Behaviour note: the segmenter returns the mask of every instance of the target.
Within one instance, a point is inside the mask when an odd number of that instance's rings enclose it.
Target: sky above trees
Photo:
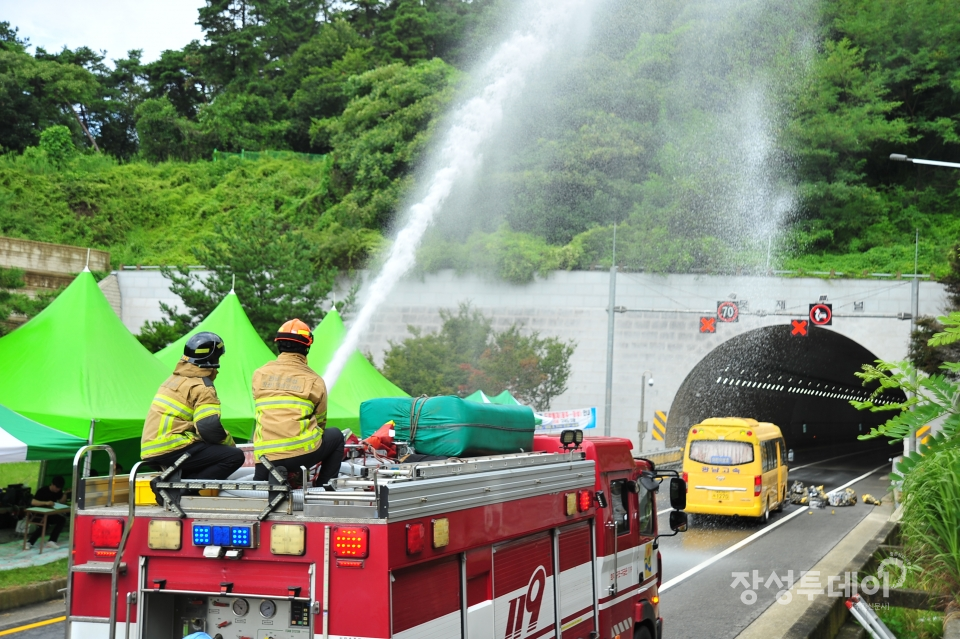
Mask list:
[[[203,34],[197,23],[197,10],[206,3],[202,0],[55,0],[0,0],[0,17],[18,27],[22,35],[28,37],[32,45],[42,47],[51,52],[57,52],[65,46],[72,50],[85,45],[96,51],[105,50],[107,60],[124,58],[130,49],[143,49],[143,62],[155,61],[163,50],[182,48],[192,40],[202,40]]]

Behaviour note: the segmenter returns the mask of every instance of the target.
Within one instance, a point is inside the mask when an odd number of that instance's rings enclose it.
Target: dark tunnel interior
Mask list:
[[[782,429],[788,447],[802,447],[855,441],[857,436],[886,421],[893,413],[856,410],[848,401],[866,399],[873,389],[864,387],[855,374],[865,364],[875,362],[876,356],[849,338],[827,329],[812,327],[809,334],[803,337],[792,336],[790,326],[782,325],[757,329],[728,340],[709,353],[684,380],[668,413],[667,447],[683,446],[689,427],[709,417],[747,417],[776,424]],[[881,401],[903,401],[904,395],[898,391],[882,395]]]

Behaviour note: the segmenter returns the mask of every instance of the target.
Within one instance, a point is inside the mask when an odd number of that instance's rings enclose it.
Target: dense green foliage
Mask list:
[[[16,325],[16,320],[22,321],[34,316],[41,311],[55,298],[59,291],[43,292],[32,298],[19,290],[25,287],[22,270],[0,268],[0,336],[5,334]]]
[[[183,267],[162,269],[163,273],[171,282],[171,290],[183,300],[186,309],[173,308],[161,302],[166,321],[148,321],[139,335],[141,342],[154,352],[175,340],[198,324],[210,314],[229,291],[234,290],[243,304],[248,318],[264,342],[273,346],[273,338],[281,324],[294,317],[300,318],[311,326],[316,326],[323,317],[321,303],[333,288],[336,269],[326,264],[301,231],[291,229],[289,224],[267,213],[260,212],[250,215],[239,214],[227,223],[215,226],[215,233],[207,242],[191,249],[195,262],[209,265],[210,274],[202,278]]]
[[[896,466],[892,477],[901,482],[904,506],[901,527],[905,547],[913,561],[921,567],[922,584],[926,589],[956,597],[960,590],[960,381],[960,361],[954,359],[941,363],[939,372],[927,375],[910,362],[890,362],[879,360],[874,365],[865,365],[858,375],[866,385],[876,385],[873,396],[866,402],[851,401],[853,405],[864,410],[893,412],[892,418],[859,439],[886,437],[894,443],[908,438],[924,425],[939,423],[939,430],[924,442],[918,440],[914,451],[904,456]],[[929,348],[939,349],[960,344],[960,312],[952,312],[949,316],[937,318],[942,330],[929,338]],[[872,401],[889,389],[899,390],[907,396],[906,401],[882,405]],[[940,354],[956,352],[955,347],[952,351],[940,350]]]
[[[475,178],[459,185],[421,250],[420,268],[487,272],[512,281],[527,281],[539,272],[609,265],[613,222],[618,224],[617,261],[626,268],[662,272],[713,272],[783,268],[860,273],[911,271],[913,230],[921,230],[920,271],[945,275],[958,232],[956,172],[889,162],[890,151],[944,160],[956,159],[960,16],[946,0],[840,0],[692,2],[609,0],[595,5],[589,30],[550,55],[542,72],[529,79],[523,98],[508,105],[502,131],[483,149],[484,163]],[[145,64],[136,50],[109,65],[93,48],[32,53],[12,26],[0,23],[0,146],[9,153],[0,160],[0,234],[108,248],[116,263],[189,263],[195,248],[238,212],[274,215],[316,246],[315,263],[338,268],[358,268],[383,245],[448,104],[471,85],[471,66],[502,33],[515,4],[497,0],[207,0],[197,16],[205,38]],[[311,153],[324,159],[310,162],[291,156],[211,163],[214,150]]]
[[[539,410],[548,410],[552,398],[564,392],[570,372],[569,360],[576,345],[572,342],[564,342],[552,337],[542,339],[537,331],[525,336],[516,323],[501,331],[493,330],[491,320],[467,304],[460,304],[457,314],[441,309],[442,328],[437,333],[423,333],[418,327],[408,326],[412,336],[399,343],[391,343],[384,360],[383,372],[393,382],[412,395],[457,395],[464,397],[478,390],[493,394],[508,390],[520,401]]]

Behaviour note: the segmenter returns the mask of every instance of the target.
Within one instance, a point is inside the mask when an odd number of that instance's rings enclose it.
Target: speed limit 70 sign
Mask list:
[[[726,301],[719,301],[717,304],[717,319],[721,322],[738,322],[739,314],[739,307],[737,302],[728,300]]]

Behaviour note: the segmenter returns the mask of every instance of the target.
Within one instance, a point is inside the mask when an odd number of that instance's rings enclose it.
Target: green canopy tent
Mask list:
[[[72,459],[79,448],[87,441],[44,426],[0,405],[0,463],[26,461],[61,459]]]
[[[209,315],[194,329],[156,354],[169,374],[183,355],[184,346],[190,337],[201,331],[210,331],[219,335],[224,341],[225,351],[215,385],[221,404],[222,422],[229,432],[236,437],[251,439],[255,421],[255,412],[252,394],[252,378],[255,370],[269,361],[275,359],[275,355],[263,341],[250,322],[235,293],[231,291]]]
[[[94,443],[108,443],[139,438],[151,402],[158,388],[169,372],[125,327],[110,306],[90,272],[85,270],[43,311],[24,325],[0,339],[0,404],[46,426],[85,440],[91,433],[91,421],[95,419]]]
[[[357,350],[351,355],[330,392],[328,404],[328,423],[343,429],[350,429],[359,436],[359,412],[361,403],[370,399],[386,397],[406,397],[410,396],[387,379]],[[346,331],[339,313],[334,308],[324,318],[314,332],[314,344],[311,349],[308,364],[317,372],[322,375],[345,337]]]
[[[503,405],[522,405],[508,390],[503,390],[500,394],[493,396],[486,395],[481,389],[463,399],[480,403],[489,403]]]

